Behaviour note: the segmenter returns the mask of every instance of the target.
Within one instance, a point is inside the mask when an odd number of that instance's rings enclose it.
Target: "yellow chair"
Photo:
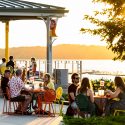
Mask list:
[[[125,112],[125,110],[123,110],[115,109],[114,113],[114,117],[115,115],[119,115],[120,112]],[[119,98],[114,98],[113,100],[117,101],[121,100]]]
[[[125,113],[125,110],[120,110],[116,109],[114,112],[114,116],[117,115],[119,115],[120,111],[121,112]]]
[[[61,96],[62,98],[63,91],[62,87],[58,87],[56,90],[56,99],[59,100],[60,100]]]
[[[3,76],[6,69],[7,69],[6,66],[2,66],[0,69],[0,72]]]
[[[56,98],[55,103],[56,101],[59,105],[59,115],[62,116],[63,115],[63,111],[62,113],[64,103],[69,103],[69,101],[66,101],[61,99],[63,92],[63,91],[62,87],[58,87],[56,90]],[[55,111],[56,113],[56,109],[55,107]]]
[[[62,113],[62,108],[61,107],[63,106],[60,106],[61,99],[63,92],[63,91],[62,87],[58,87],[56,90],[56,97],[55,104],[57,102],[59,105],[59,115],[63,114]],[[56,106],[55,108],[55,113],[56,111]]]

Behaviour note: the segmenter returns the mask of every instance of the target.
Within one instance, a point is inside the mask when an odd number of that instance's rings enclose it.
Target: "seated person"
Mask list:
[[[23,107],[22,105],[22,110],[24,114],[30,114],[27,110],[30,103],[32,99],[30,95],[25,94],[21,94],[22,89],[23,90],[28,91],[28,90],[26,87],[25,89],[24,82],[21,80],[22,70],[18,69],[16,72],[16,76],[13,76],[10,80],[8,84],[9,85],[11,98],[15,99],[16,100],[20,99],[18,100],[24,100],[23,104],[22,102]],[[20,107],[21,109],[21,104],[20,104],[17,109],[17,111],[21,112],[19,111],[21,111]]]
[[[44,77],[44,85],[45,89],[51,89],[55,90],[55,87],[53,82],[51,82],[51,78],[50,74],[45,74]]]
[[[67,109],[66,114],[68,116],[74,116],[77,112],[77,110],[73,108],[71,107],[73,106],[71,106],[74,101],[75,101],[76,93],[77,88],[79,84],[79,75],[77,73],[73,73],[71,77],[72,83],[73,84],[70,84],[69,88],[68,86],[68,95],[69,101],[69,105]]]
[[[89,79],[85,77],[85,78],[82,79],[81,85],[82,86],[78,87],[77,93],[79,94],[83,94],[88,97],[88,103],[87,101],[88,105],[88,114],[89,112],[91,116],[95,115],[95,110],[94,97],[92,90],[91,91],[90,86]]]
[[[6,69],[6,59],[4,58],[2,58],[2,63],[0,65],[0,74],[3,75],[4,75],[4,73]]]
[[[116,78],[115,76],[115,81],[114,79],[116,88],[115,92],[113,92],[110,90],[105,91],[109,94],[111,99],[107,101],[104,114],[102,114],[107,116],[113,114],[115,109],[121,110],[125,110],[125,85],[122,79],[122,78],[117,76]],[[119,98],[120,100],[119,101],[111,100],[114,98]]]
[[[1,87],[3,94],[4,95],[7,100],[8,98],[6,92],[6,87],[8,87],[8,84],[10,76],[10,70],[5,70],[4,76],[1,78]]]
[[[44,75],[44,85],[43,86],[44,86],[44,88],[46,91],[47,89],[52,89],[55,90],[54,83],[53,82],[51,82],[51,77],[50,74],[46,74]],[[45,101],[43,100],[44,98],[43,97],[44,97],[44,93],[41,93],[42,96],[41,96],[42,98],[39,98],[39,99],[37,98],[36,104],[33,106],[33,109],[34,109],[36,114],[39,113],[39,110],[38,107],[41,107],[41,106],[39,106],[39,105],[41,105],[41,101]],[[40,113],[42,113],[43,114],[43,112],[44,112],[44,114],[47,114],[47,112],[46,111],[43,111],[43,109],[40,109]],[[37,104],[38,103],[38,104]],[[38,105],[38,106],[37,105]]]

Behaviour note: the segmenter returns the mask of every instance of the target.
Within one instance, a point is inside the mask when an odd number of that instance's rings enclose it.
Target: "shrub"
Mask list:
[[[100,83],[100,81],[104,81],[104,85],[103,89],[107,90],[111,89],[109,90],[114,91],[115,89],[115,85],[113,81],[112,80],[104,79],[98,79],[94,80],[91,80],[91,84],[94,91],[99,90],[101,88]]]
[[[62,95],[62,99],[66,101],[68,101],[68,94],[64,93]]]

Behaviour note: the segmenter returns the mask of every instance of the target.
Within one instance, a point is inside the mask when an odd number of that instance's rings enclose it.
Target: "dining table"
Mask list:
[[[97,112],[96,110],[97,114],[97,115],[101,116],[104,112],[106,104],[106,103],[109,98],[108,98],[105,96],[94,96],[95,106],[96,104],[96,108]]]
[[[30,110],[33,109],[37,108],[35,107],[40,108],[39,104],[38,103],[38,96],[41,96],[42,101],[44,98],[44,94],[46,90],[44,87],[40,86],[39,87],[40,82],[38,82],[34,84],[25,84],[25,86],[28,90],[28,91],[32,97],[32,100],[30,104]],[[41,105],[41,104],[40,103],[40,105]]]

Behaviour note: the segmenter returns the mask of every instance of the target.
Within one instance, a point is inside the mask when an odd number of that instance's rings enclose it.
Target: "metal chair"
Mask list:
[[[62,87],[58,87],[56,90],[56,100],[54,102],[58,104],[59,104],[59,115],[63,114],[62,113],[62,105],[60,105],[61,99],[63,92],[63,91]],[[56,112],[56,104],[55,106],[55,114]]]
[[[76,105],[77,103],[78,111],[78,118],[79,116],[86,117],[90,116],[89,111],[89,101],[87,96],[83,94],[78,94],[75,99]]]
[[[3,114],[6,113],[8,113],[8,101],[6,97],[5,96],[6,93],[3,93]]]
[[[116,109],[114,112],[114,116],[117,115],[119,115],[120,111],[121,112],[125,113],[125,110],[120,110]]]
[[[56,97],[55,91],[51,89],[47,89],[49,90],[45,90],[43,95],[41,96],[39,93],[37,102],[38,104],[38,110],[40,115],[40,110],[44,110],[43,111],[43,116],[46,111],[47,104],[49,108],[48,115],[49,116],[55,116],[54,108],[53,107],[53,103]],[[45,105],[43,109],[42,108],[44,103],[44,105]],[[52,113],[51,111],[52,108]]]
[[[62,87],[58,87],[56,90],[56,100],[54,102],[59,104],[59,115],[62,116],[63,114],[63,110],[62,112],[64,104],[65,103],[69,104],[69,101],[65,101],[65,100],[61,98],[63,93],[63,91]],[[56,105],[55,107],[55,114],[56,112]]]
[[[13,100],[15,99],[11,98],[10,94],[10,90],[9,87],[6,87],[6,93],[8,98],[7,102],[8,100],[8,104],[5,106],[7,106],[7,110],[8,114],[12,113],[11,108],[12,110],[12,102],[13,104],[14,112],[18,106],[19,103],[21,103],[21,108],[22,114],[23,116],[22,103],[25,99],[23,100]]]

